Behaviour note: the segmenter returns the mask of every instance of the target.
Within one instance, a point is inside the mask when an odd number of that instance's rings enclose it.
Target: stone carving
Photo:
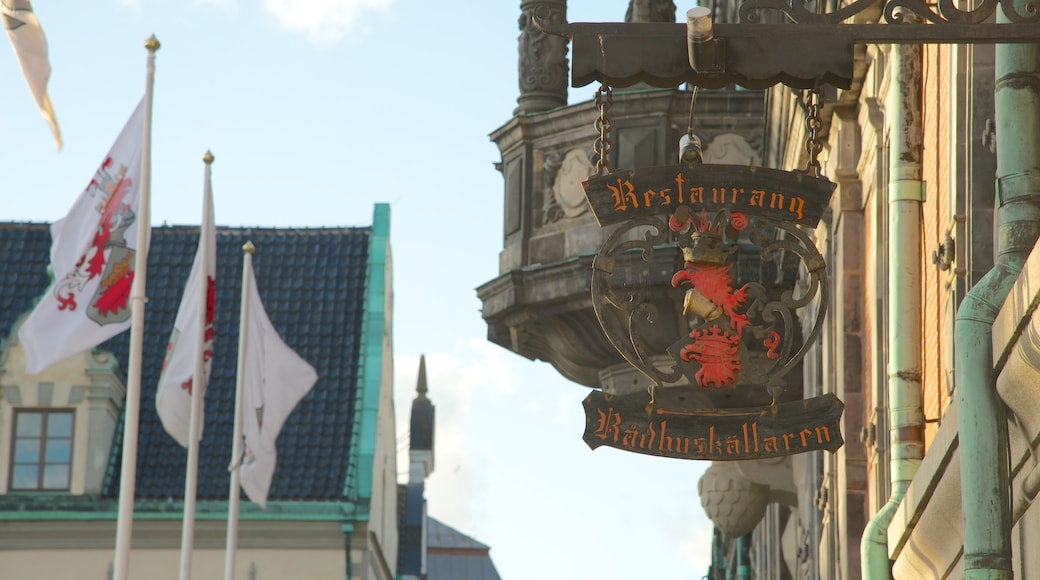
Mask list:
[[[743,477],[735,465],[724,462],[713,462],[698,482],[698,489],[702,505],[706,513],[721,533],[730,538],[735,538],[752,531],[764,515],[768,501],[769,486],[751,482]]]
[[[543,211],[543,224],[552,223],[562,218],[574,218],[586,213],[589,210],[581,183],[596,171],[589,158],[589,153],[581,148],[574,148],[564,154],[561,150],[545,155],[544,166],[545,183]]]
[[[566,0],[522,1],[519,22],[521,33],[519,39],[519,76],[520,94],[518,111],[522,113],[536,112],[566,105],[568,68],[566,39],[544,33],[535,26],[534,19],[550,24],[564,24],[566,20]]]
[[[703,162],[707,164],[724,164],[750,166],[759,166],[759,155],[742,136],[731,133],[717,135],[703,152]]]
[[[563,151],[556,151],[545,154],[543,161],[543,171],[545,187],[543,191],[542,225],[551,224],[561,219],[564,215],[563,209],[557,201],[554,189],[555,181],[558,173],[563,163],[564,155]]]
[[[676,10],[675,4],[670,0],[630,0],[625,18],[625,22],[659,22],[672,23],[676,22],[675,16]]]

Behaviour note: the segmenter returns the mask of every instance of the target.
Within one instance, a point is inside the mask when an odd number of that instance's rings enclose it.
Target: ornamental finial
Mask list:
[[[154,54],[159,49],[161,45],[156,36],[153,33],[145,42],[144,46],[150,53]]]

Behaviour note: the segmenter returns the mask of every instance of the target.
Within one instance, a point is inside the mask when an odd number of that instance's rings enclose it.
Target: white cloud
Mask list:
[[[435,471],[427,483],[427,498],[436,498],[436,514],[442,514],[451,525],[465,527],[473,523],[475,500],[488,485],[488,475],[483,465],[486,461],[476,449],[482,436],[475,424],[482,404],[488,397],[508,399],[515,393],[514,379],[519,361],[515,355],[484,340],[472,340],[446,346],[448,351],[425,352],[428,394],[435,407]],[[395,354],[395,409],[397,426],[399,482],[407,481],[409,421],[412,401],[415,397],[419,358],[413,355]]]
[[[237,4],[238,0],[192,0],[192,4],[205,6],[206,5],[212,6],[220,8],[226,8],[238,5]]]
[[[120,4],[129,9],[136,14],[139,14],[141,9],[141,0],[119,0]]]
[[[389,9],[394,0],[265,0],[264,5],[266,10],[274,16],[282,26],[293,31],[306,33],[314,44],[332,44],[340,40],[347,34],[356,29],[364,13],[369,12],[382,12]]]
[[[453,343],[445,340],[434,345],[438,350],[425,352],[429,396],[436,408],[435,471],[425,483],[430,515],[492,547],[492,556],[500,570],[514,570],[517,577],[538,577],[546,561],[557,562],[556,577],[586,577],[586,565],[574,560],[573,553],[602,549],[602,542],[591,535],[623,537],[632,526],[644,531],[625,540],[625,551],[654,555],[652,565],[642,559],[621,558],[613,563],[599,562],[613,573],[595,575],[605,578],[674,577],[677,570],[692,571],[698,579],[710,564],[712,526],[705,516],[696,493],[696,481],[707,465],[631,454],[612,449],[590,451],[581,438],[585,420],[581,402],[590,390],[563,379],[548,363],[528,361],[483,339]],[[407,480],[407,431],[419,360],[417,353],[395,353],[395,401],[399,437],[400,481]],[[539,562],[529,559],[533,549],[540,554]],[[651,567],[669,572],[644,574]]]
[[[687,526],[684,533],[680,534],[679,548],[683,557],[691,566],[695,570],[707,570],[711,564],[710,547],[713,541],[713,526],[709,523],[698,525],[693,527]]]

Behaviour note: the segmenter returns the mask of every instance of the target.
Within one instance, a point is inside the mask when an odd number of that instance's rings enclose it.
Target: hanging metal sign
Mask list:
[[[742,459],[790,454],[819,449],[836,450],[843,442],[837,425],[844,405],[832,395],[803,400],[784,395],[783,377],[798,366],[820,331],[827,306],[826,265],[808,232],[818,224],[836,186],[831,181],[804,173],[741,166],[686,164],[622,171],[591,177],[583,184],[587,200],[600,225],[615,227],[593,262],[592,305],[608,339],[628,362],[651,380],[650,392],[612,396],[596,391],[584,401],[587,422],[585,440],[593,448],[606,445],[635,452],[692,459]],[[632,284],[618,263],[638,251],[645,263],[670,247],[679,250],[670,283],[683,329],[679,338],[663,353],[651,351],[646,333],[660,305],[650,304],[639,284]],[[751,280],[741,279],[751,255],[759,266]],[[664,397],[665,392],[684,395]]]
[[[778,404],[776,408],[722,409],[709,410],[664,404],[659,401],[648,415],[645,408],[651,397],[646,393],[617,397],[596,390],[589,394],[583,402],[587,419],[583,439],[591,449],[607,446],[627,451],[673,458],[708,460],[740,460],[782,456],[820,449],[835,451],[844,443],[837,425],[845,405],[836,397],[828,395],[807,400]]]
[[[587,199],[600,225],[605,226],[637,218],[675,211],[684,206],[698,215],[703,211],[713,214],[721,209],[734,213],[751,213],[812,228],[818,224],[836,186],[827,180],[812,177],[802,172],[791,172],[746,166],[698,164],[646,168],[614,172],[606,175],[590,177],[583,185]]]

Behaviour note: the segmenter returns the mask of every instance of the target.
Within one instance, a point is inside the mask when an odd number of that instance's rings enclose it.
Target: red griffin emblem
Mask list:
[[[96,288],[89,300],[87,316],[100,324],[123,322],[129,318],[128,300],[134,275],[133,268],[134,250],[127,247],[125,234],[135,221],[135,215],[127,197],[133,184],[131,179],[127,178],[127,166],[120,166],[117,172],[111,174],[112,158],[106,158],[87,188],[88,194],[95,200],[98,219],[97,228],[88,247],[77,263],[74,270],[68,273],[54,290],[59,310],[75,311],[79,306],[79,300],[87,290],[89,284],[96,283]]]
[[[704,211],[698,220],[690,208],[682,206],[669,219],[669,228],[684,238],[680,243],[685,259],[684,269],[675,273],[671,281],[672,286],[689,285],[684,298],[683,313],[701,318],[702,323],[688,334],[691,341],[680,349],[679,355],[685,362],[694,361],[701,366],[694,378],[700,388],[719,388],[735,386],[741,370],[740,349],[743,332],[749,321],[746,315],[738,310],[746,303],[748,284],[735,289],[730,273],[733,265],[726,263],[735,246],[725,243],[724,234],[732,240],[748,226],[746,215],[733,211],[726,222],[724,213],[720,213],[712,223],[708,221]],[[775,357],[775,349],[779,343],[779,335],[774,332],[767,339],[765,345]]]

